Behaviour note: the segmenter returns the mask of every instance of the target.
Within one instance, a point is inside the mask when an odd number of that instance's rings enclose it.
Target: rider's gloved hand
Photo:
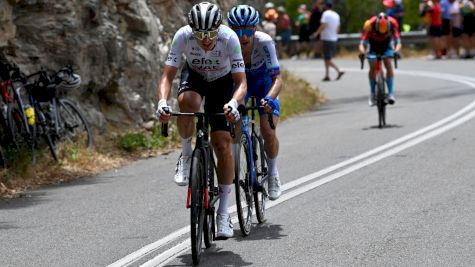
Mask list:
[[[239,121],[240,117],[239,110],[238,112],[237,106],[238,108],[238,103],[235,99],[231,99],[228,103],[224,105],[224,112],[226,115],[226,119],[231,122],[235,122]]]
[[[261,103],[265,108],[267,113],[269,113],[276,109],[277,108],[277,104],[275,100],[270,96],[266,96],[265,98],[261,99]],[[271,110],[270,110],[266,107],[268,106]]]
[[[172,110],[170,106],[169,107],[165,99],[161,99],[158,103],[157,109],[156,111],[156,115],[159,119],[162,122],[166,122],[170,119]]]

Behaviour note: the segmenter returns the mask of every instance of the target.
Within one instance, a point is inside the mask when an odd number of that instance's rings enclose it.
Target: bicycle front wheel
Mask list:
[[[386,123],[385,119],[386,113],[386,102],[384,79],[381,74],[380,76],[379,74],[377,81],[376,99],[377,103],[378,115],[378,124],[379,128],[380,128],[384,127]]]
[[[249,143],[245,134],[242,134],[240,139],[239,148],[236,152],[237,154],[235,158],[235,180],[234,178],[235,186],[236,202],[238,218],[241,231],[244,236],[249,235],[251,229],[252,221],[252,211],[253,207],[252,202],[252,186],[250,183],[250,148]]]
[[[206,178],[205,161],[204,156],[201,150],[194,150],[191,164],[190,185],[191,193],[190,214],[191,238],[192,256],[193,264],[195,265],[199,264],[202,247],[202,241],[205,215],[204,194],[204,189],[206,185]]]
[[[58,113],[60,117],[61,138],[71,144],[75,144],[81,147],[89,149],[93,148],[93,138],[92,131],[84,116],[76,105],[71,100],[64,98],[60,98],[58,102]]]
[[[254,200],[256,211],[256,216],[259,223],[265,222],[265,204],[267,200],[268,196],[267,191],[268,185],[267,176],[267,172],[268,168],[262,137],[254,134],[253,139],[253,143],[255,147],[254,160],[254,166],[257,179],[257,183],[259,184],[259,190],[254,190]]]

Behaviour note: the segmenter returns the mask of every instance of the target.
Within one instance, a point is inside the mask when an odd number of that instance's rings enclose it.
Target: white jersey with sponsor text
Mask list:
[[[215,47],[210,51],[206,51],[200,47],[193,35],[192,28],[187,25],[178,30],[173,39],[171,49],[167,58],[165,64],[170,66],[179,67],[182,59],[182,55],[185,55],[186,61],[188,65],[192,70],[201,75],[204,80],[210,82],[224,76],[230,72],[234,73],[239,72],[245,72],[245,67],[243,59],[239,40],[235,32],[225,25],[220,25],[217,39]]]

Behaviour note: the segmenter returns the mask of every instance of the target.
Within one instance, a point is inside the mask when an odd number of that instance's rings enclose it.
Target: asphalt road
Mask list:
[[[366,70],[359,70],[359,60],[335,60],[347,72],[340,81],[323,82],[323,64],[321,60],[283,61],[282,65],[321,89],[328,99],[327,103],[310,112],[280,123],[278,131],[281,147],[278,164],[284,191],[280,200],[268,203],[267,222],[253,228],[250,236],[243,238],[236,223],[234,238],[217,242],[203,254],[200,266],[475,266],[475,169],[474,160],[475,128],[475,61],[458,61],[400,60],[396,76],[396,105],[389,107],[387,121],[390,127],[378,130],[376,110],[367,106],[368,86]],[[75,182],[32,191],[26,198],[0,202],[0,266],[185,266],[192,265],[188,239],[189,214],[185,207],[185,188],[176,186],[171,179],[179,151],[137,162],[123,168]]]

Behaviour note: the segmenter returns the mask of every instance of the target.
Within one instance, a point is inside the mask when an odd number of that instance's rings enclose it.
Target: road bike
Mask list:
[[[35,86],[31,92],[34,99],[35,105],[45,115],[48,133],[54,142],[65,142],[89,149],[93,148],[93,136],[91,128],[88,123],[83,114],[76,104],[70,99],[64,96],[67,92],[58,88],[62,81],[61,77],[74,74],[72,66],[68,65],[50,76],[44,70],[29,76],[39,75],[40,79],[35,82]],[[68,89],[72,90],[75,89],[76,85]]]
[[[209,140],[209,118],[213,116],[224,116],[224,113],[217,113],[213,114],[200,112],[188,113],[176,112],[178,113],[171,113],[171,116],[186,116],[197,117],[196,128],[196,143],[192,155],[188,189],[187,193],[186,208],[190,209],[191,243],[193,265],[199,264],[203,240],[206,248],[210,248],[214,240],[217,240],[216,235],[216,214],[215,207],[216,203],[219,199],[219,189],[215,180],[217,167],[212,146]],[[162,123],[162,136],[168,136],[168,124]],[[234,135],[234,127],[232,124],[230,129],[232,137]],[[168,113],[170,111],[164,110]]]
[[[378,113],[378,128],[382,128],[386,126],[386,106],[389,102],[388,101],[388,95],[385,78],[384,71],[382,67],[382,63],[384,56],[380,54],[377,54],[376,57],[375,74],[376,72],[376,88],[374,98],[376,105]],[[361,68],[362,70],[364,67],[364,61],[365,57],[364,54],[360,54]],[[395,52],[393,58],[394,60],[395,68],[397,68],[397,60],[400,56]]]
[[[256,105],[256,98],[251,96],[251,106],[240,105],[238,109],[241,114],[241,134],[238,143],[238,148],[236,152],[235,159],[236,177],[234,181],[235,185],[236,203],[239,223],[242,235],[246,236],[250,234],[252,224],[253,208],[255,207],[256,213],[256,217],[259,223],[265,222],[265,203],[268,198],[267,185],[267,161],[264,146],[263,139],[256,125],[256,117],[255,112],[264,107]],[[272,129],[276,129],[273,123],[272,113],[268,113],[268,121]]]

